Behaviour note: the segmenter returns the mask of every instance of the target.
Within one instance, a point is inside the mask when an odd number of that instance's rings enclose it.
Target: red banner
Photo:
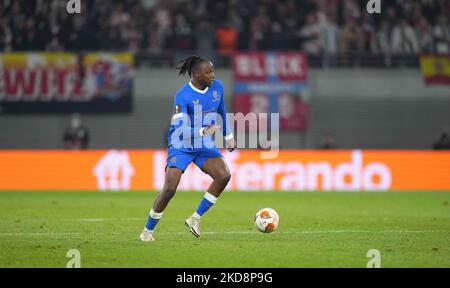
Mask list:
[[[271,77],[277,77],[279,82],[287,81],[298,82],[306,82],[307,78],[307,59],[303,53],[295,52],[283,52],[267,53],[253,52],[241,53],[241,52],[233,55],[232,62],[233,73],[235,81],[267,81]]]
[[[303,53],[293,52],[283,52],[265,53],[250,52],[246,53],[237,53],[233,55],[232,61],[234,84],[234,111],[242,113],[246,115],[251,112],[258,114],[263,113],[279,113],[280,125],[281,130],[305,131],[308,127],[309,111],[307,103],[304,100],[304,93],[307,87],[307,59]]]
[[[133,55],[129,53],[97,53],[77,54],[65,52],[59,53],[47,52],[43,53],[0,53],[0,112],[5,113],[57,113],[80,112],[107,113],[130,112],[132,107],[132,90],[134,75],[134,62]]]

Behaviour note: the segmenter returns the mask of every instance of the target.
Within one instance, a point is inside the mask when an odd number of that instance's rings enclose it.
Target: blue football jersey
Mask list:
[[[214,80],[210,87],[207,87],[203,90],[198,89],[190,82],[185,84],[176,94],[174,98],[173,114],[168,135],[168,147],[174,149],[179,149],[183,151],[191,151],[201,149],[214,148],[214,138],[210,135],[201,135],[201,129],[211,124],[220,125],[225,139],[229,139],[233,137],[228,121],[223,96],[224,89],[222,83],[218,80]]]

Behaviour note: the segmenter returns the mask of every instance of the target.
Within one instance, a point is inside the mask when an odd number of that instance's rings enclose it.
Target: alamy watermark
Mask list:
[[[369,249],[366,254],[367,258],[371,258],[367,263],[367,268],[381,268],[381,254],[379,250],[377,249]]]
[[[66,5],[66,9],[67,13],[72,14],[80,14],[81,12],[81,0],[68,0],[67,4]]]
[[[81,268],[81,255],[79,250],[77,249],[71,249],[67,251],[66,256],[67,257],[71,259],[66,263],[66,268]]]
[[[380,14],[381,12],[381,0],[369,0],[366,6],[366,10],[369,14],[373,14],[375,13]]]
[[[261,149],[261,159],[273,159],[277,157],[279,150],[279,113],[248,113],[244,115],[243,113],[227,113],[227,119],[223,119],[222,115],[215,112],[202,111],[202,105],[194,105],[194,111],[193,124],[188,114],[177,111],[173,116],[170,124],[175,127],[169,140],[169,146],[177,149],[184,148],[190,149],[197,148],[212,148],[215,146],[219,148],[228,148],[230,139],[225,141],[225,147],[223,145],[223,141],[214,141],[212,135],[205,135],[208,137],[201,137],[200,130],[212,125],[217,125],[218,129],[225,138],[232,135],[238,136],[235,141],[235,148],[257,149]],[[214,135],[219,135],[215,130]],[[224,130],[224,125],[228,126]],[[248,128],[249,133],[245,133]]]

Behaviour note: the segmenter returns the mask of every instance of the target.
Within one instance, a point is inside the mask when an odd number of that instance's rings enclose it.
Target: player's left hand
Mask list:
[[[230,153],[236,149],[236,142],[234,138],[231,139],[227,140],[226,141],[226,147]]]

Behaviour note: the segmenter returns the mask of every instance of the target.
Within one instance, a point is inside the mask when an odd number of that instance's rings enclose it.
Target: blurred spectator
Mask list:
[[[204,51],[198,54],[209,55],[218,52],[226,55],[237,49],[248,50],[295,50],[302,49],[310,54],[328,56],[340,52],[349,54],[362,52],[375,53],[417,54],[421,52],[450,53],[450,2],[446,0],[423,0],[419,1],[393,0],[383,2],[383,13],[373,16],[364,12],[367,1],[349,0],[230,0],[217,1],[197,0],[121,0],[83,0],[81,15],[69,15],[65,9],[66,1],[54,0],[9,0],[0,2],[0,51],[64,51],[97,50],[116,51],[125,50],[135,52],[145,51],[159,53],[167,51],[193,50]],[[334,41],[337,31],[341,31],[337,47]]]
[[[444,129],[438,137],[433,144],[433,149],[438,150],[446,150],[450,149],[450,134],[448,130],[449,129]]]
[[[334,58],[338,52],[338,48],[339,28],[335,22],[334,18],[331,14],[327,14],[325,20],[322,25],[322,42],[324,61],[324,66],[328,66],[333,63]]]
[[[87,149],[89,145],[89,132],[87,128],[82,124],[80,115],[76,113],[72,115],[71,119],[70,126],[66,128],[63,136],[63,140],[65,149],[79,150],[83,149]]]
[[[364,48],[364,36],[363,31],[357,23],[355,17],[349,16],[346,20],[340,32],[339,39],[339,50],[342,55],[341,60],[344,65],[350,64],[351,65],[359,65],[359,59],[360,55]]]
[[[345,0],[347,1],[342,1],[343,3],[343,13],[344,17],[346,17],[354,19],[359,19],[361,16],[361,7],[358,5],[356,0]]]
[[[443,13],[439,15],[438,20],[433,29],[433,34],[435,46],[435,52],[439,54],[449,54],[450,52],[450,24],[448,23],[448,19],[446,15]]]
[[[386,9],[386,15],[384,19],[382,20],[386,20],[388,24],[388,25],[391,29],[396,23],[398,19],[397,11],[395,7],[393,6],[388,6]]]
[[[268,48],[269,44],[269,40],[268,36],[271,22],[270,18],[269,18],[267,10],[265,6],[257,7],[257,15],[250,20],[250,25],[249,46],[249,50],[263,50]]]
[[[380,27],[372,39],[371,44],[371,51],[376,54],[380,53],[384,54],[388,54],[391,52],[392,42],[391,32],[392,32],[387,21],[383,20],[380,24]]]
[[[169,5],[168,1],[159,1],[155,6],[154,15],[156,23],[155,27],[150,29],[156,29],[158,39],[157,43],[159,44],[158,50],[160,51],[166,47],[165,43],[166,45],[167,36],[171,31],[173,23],[172,22],[172,12]]]
[[[362,22],[362,28],[364,37],[364,41],[363,50],[366,52],[370,52],[372,39],[374,37],[375,29],[375,22],[373,17],[372,14],[366,13],[364,13],[364,16]]]
[[[218,45],[217,50],[217,52],[221,55],[228,55],[235,51],[237,47],[238,35],[239,31],[235,28],[228,22],[216,29],[216,40]]]
[[[173,32],[168,32],[173,35],[171,42],[167,37],[167,48],[173,48],[176,52],[176,56],[177,62],[188,57],[193,49],[192,29],[189,22],[188,22],[183,14],[179,13],[175,17],[174,27],[173,28]]]
[[[415,30],[418,38],[419,46],[421,53],[432,53],[433,51],[433,40],[432,29],[426,18],[422,15],[418,15],[420,16],[416,19],[415,26]]]
[[[384,57],[385,65],[389,67],[391,63],[390,56],[391,58],[392,42],[392,32],[387,21],[388,20],[383,20],[380,25],[380,28],[375,34],[371,41],[371,52],[375,54],[382,54]]]
[[[191,37],[192,31],[190,24],[186,20],[184,15],[180,13],[175,16],[174,37],[174,46],[175,50],[189,50],[193,49],[192,41]]]
[[[228,13],[228,21],[231,27],[235,28],[238,32],[239,31],[243,30],[244,26],[244,23],[241,17],[236,10],[232,9],[230,9]]]
[[[325,133],[322,138],[320,143],[319,144],[318,148],[321,149],[336,149],[335,140],[331,133]]]
[[[401,55],[410,54],[419,54],[419,45],[417,37],[415,32],[413,28],[409,24],[406,19],[400,19],[394,27],[392,31],[392,50],[393,54],[403,54]]]
[[[279,22],[274,22],[272,25],[271,34],[269,44],[270,42],[269,49],[276,50],[286,50],[287,48],[287,40],[286,35],[281,26]]]
[[[249,50],[255,51],[256,50],[260,50],[267,49],[268,45],[267,30],[267,28],[261,18],[255,18],[251,20],[250,27],[249,48]]]
[[[195,37],[195,41],[196,53],[214,61],[215,55],[214,51],[215,47],[214,46],[215,44],[214,29],[211,23],[206,19],[202,19],[198,24],[196,29]]]
[[[363,51],[364,44],[364,38],[363,31],[357,23],[355,17],[348,17],[345,22],[340,32],[339,39],[340,53],[359,52]]]
[[[302,40],[302,48],[305,52],[309,54],[316,55],[321,52],[321,28],[318,22],[317,15],[314,13],[312,13],[307,16],[305,25],[300,31],[300,36]]]

